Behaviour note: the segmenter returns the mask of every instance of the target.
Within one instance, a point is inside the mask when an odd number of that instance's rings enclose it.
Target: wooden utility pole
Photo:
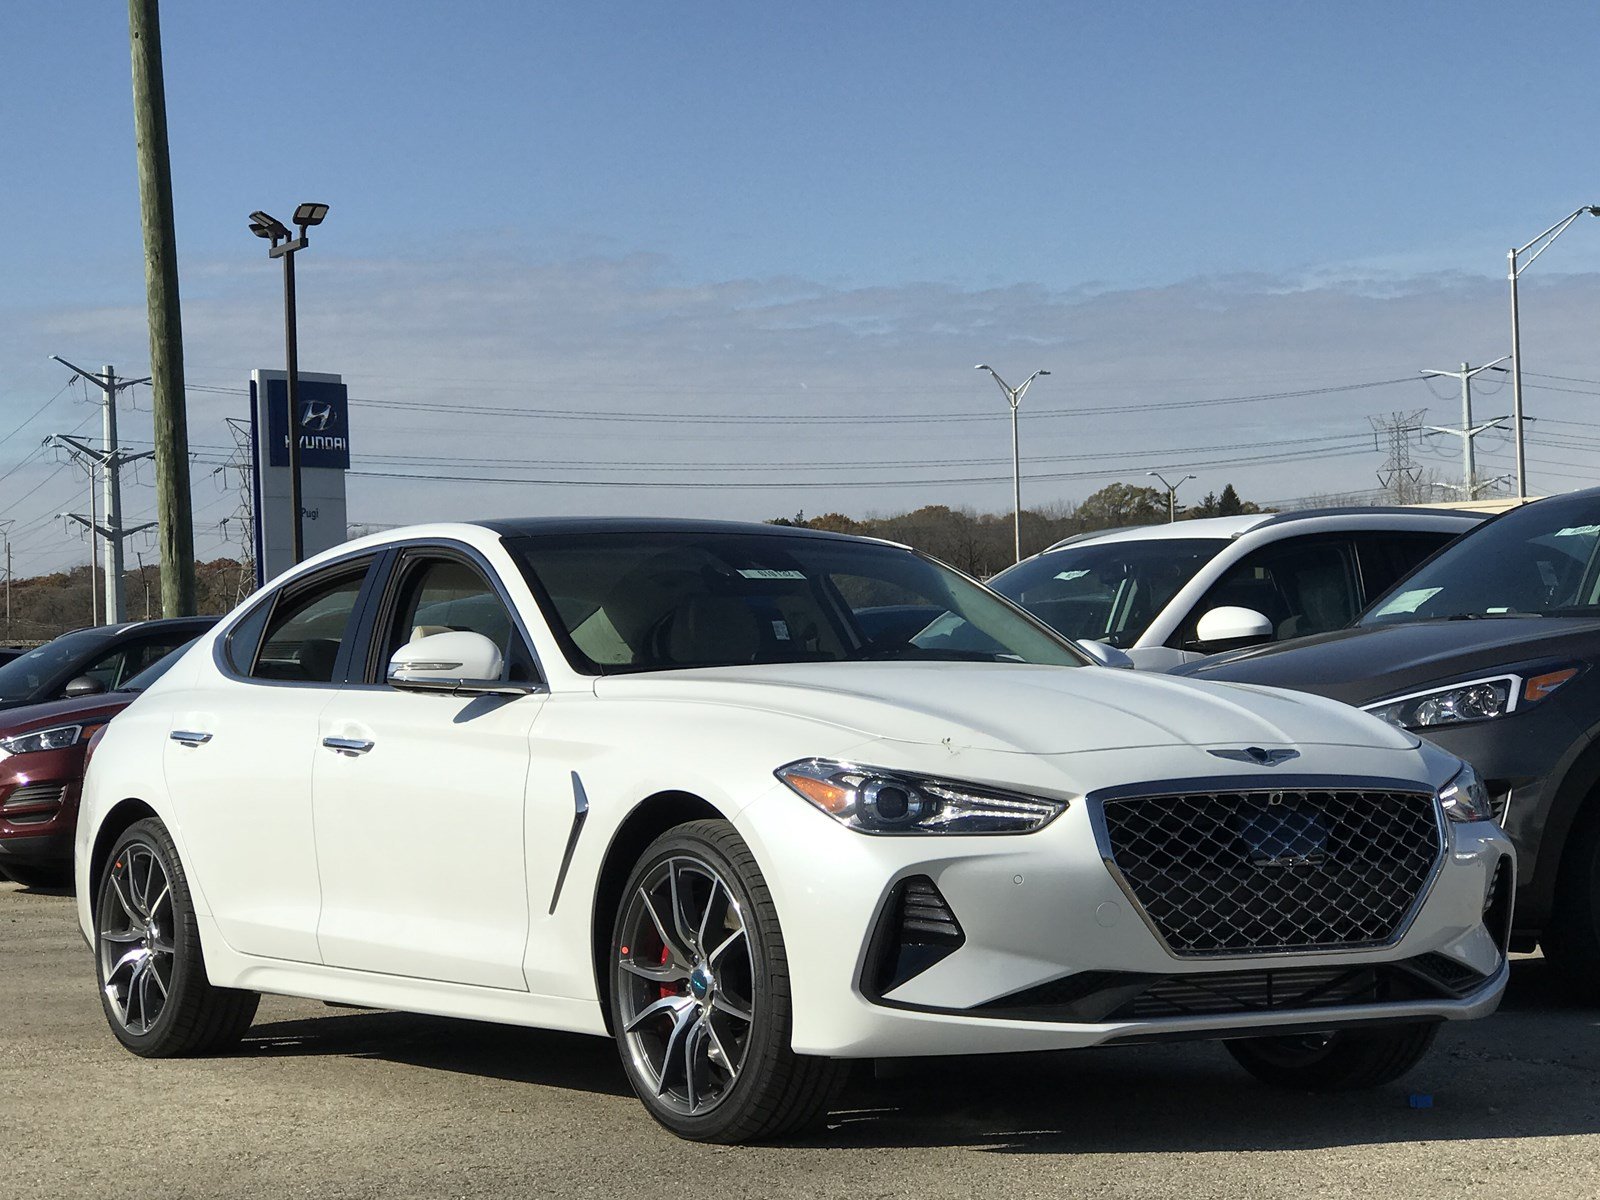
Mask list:
[[[192,615],[197,610],[178,273],[159,22],[159,0],[129,0],[134,110],[149,322],[162,607],[165,616]]]

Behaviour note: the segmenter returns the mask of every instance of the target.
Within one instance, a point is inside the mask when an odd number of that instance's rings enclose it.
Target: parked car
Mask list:
[[[214,616],[150,620],[81,629],[63,635],[0,666],[0,710],[113,691],[179,646],[185,645],[217,623]]]
[[[216,1050],[241,1038],[264,992],[614,1036],[627,1077],[650,1114],[682,1137],[728,1142],[785,1133],[825,1112],[852,1058],[1058,1049],[1176,1038],[1225,1039],[1235,1059],[1266,1081],[1311,1089],[1373,1086],[1396,1078],[1424,1055],[1441,1021],[1486,1015],[1502,995],[1513,855],[1470,769],[1448,753],[1340,704],[1095,667],[1071,644],[971,579],[905,547],[816,531],[694,521],[532,520],[413,527],[348,543],[290,571],[224,621],[107,728],[89,766],[75,846],[79,909],[111,1031],[132,1052],[151,1057]],[[931,604],[945,616],[904,642],[866,636],[856,611]]]
[[[0,874],[26,886],[53,886],[71,882],[74,835],[87,750],[93,735],[170,667],[184,649],[180,646],[114,690],[9,710],[0,716]]]
[[[1530,950],[1535,944],[1581,993],[1600,1001],[1600,670],[1600,489],[1536,501],[1495,518],[1458,541],[1397,585],[1347,630],[1215,658],[1179,670],[1196,678],[1289,687],[1348,702],[1421,735],[1472,762],[1489,791],[1494,811],[1517,846],[1522,867],[1513,945]]]
[[[1217,651],[1311,634],[1348,625],[1371,600],[1425,559],[1484,519],[1478,512],[1382,507],[1320,510],[1199,519],[1076,535],[996,575],[989,584],[1069,638],[1099,641],[1126,652],[1138,668],[1166,669]]]

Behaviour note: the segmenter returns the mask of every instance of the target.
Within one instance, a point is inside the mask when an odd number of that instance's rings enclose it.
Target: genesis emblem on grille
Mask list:
[[[1263,766],[1275,766],[1299,757],[1299,751],[1292,749],[1268,749],[1252,746],[1241,749],[1210,750],[1209,753],[1219,758],[1250,763]]]

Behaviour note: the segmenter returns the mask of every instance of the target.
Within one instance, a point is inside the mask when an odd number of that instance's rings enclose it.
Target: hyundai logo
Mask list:
[[[1268,749],[1253,746],[1240,749],[1213,749],[1208,752],[1214,756],[1230,760],[1251,763],[1262,766],[1275,766],[1299,757],[1299,751],[1292,749]]]
[[[304,428],[318,432],[326,431],[334,416],[333,406],[326,402],[309,401],[302,405],[300,425]]]

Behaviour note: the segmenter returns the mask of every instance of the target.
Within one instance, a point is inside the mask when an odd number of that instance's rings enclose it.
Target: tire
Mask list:
[[[1429,1022],[1299,1035],[1232,1040],[1225,1043],[1235,1060],[1256,1078],[1274,1086],[1300,1091],[1325,1092],[1364,1090],[1394,1082],[1414,1068],[1432,1047],[1439,1025]]]
[[[1600,813],[1586,813],[1570,834],[1557,878],[1552,916],[1540,940],[1543,954],[1570,993],[1585,1003],[1600,1004]]]
[[[72,869],[70,864],[57,866],[49,864],[17,863],[6,861],[0,868],[0,879],[8,878],[26,888],[61,888],[70,887],[72,883]]]
[[[848,1074],[848,1063],[796,1054],[791,1050],[792,1014],[788,968],[783,939],[771,895],[750,850],[726,821],[695,821],[669,831],[648,847],[627,881],[613,933],[608,971],[611,1011],[619,1053],[633,1089],[649,1113],[671,1132],[690,1140],[729,1144],[793,1134],[823,1118]]]
[[[115,842],[94,899],[95,955],[102,1005],[113,1033],[132,1053],[151,1058],[206,1054],[235,1045],[252,1022],[260,998],[256,993],[213,987],[206,976],[197,924],[183,867],[170,834],[158,819],[148,818],[131,825]]]

